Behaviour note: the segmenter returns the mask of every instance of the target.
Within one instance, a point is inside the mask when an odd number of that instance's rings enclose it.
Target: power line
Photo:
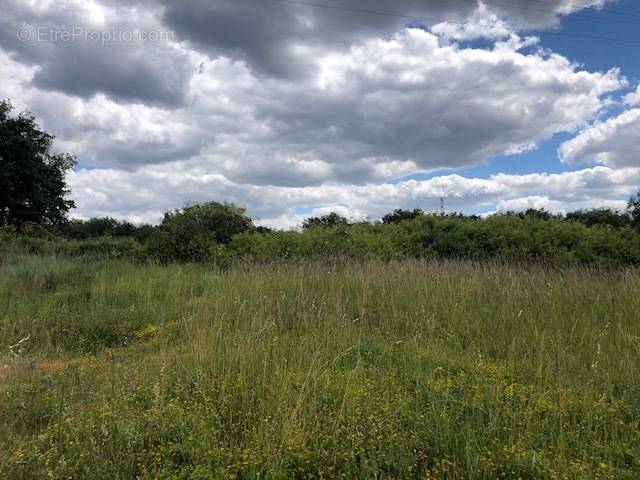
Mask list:
[[[507,3],[500,3],[488,0],[457,0],[455,1],[470,3],[478,6],[480,1],[481,2],[486,5],[490,5],[513,9],[541,12],[554,14],[557,15],[563,15],[563,13],[555,9],[550,9],[534,8],[521,5],[515,5]],[[627,23],[635,25],[640,25],[640,22],[632,22],[618,19],[608,18],[596,15],[592,15],[575,12],[566,15],[583,18],[622,23]],[[620,16],[626,16],[636,18],[640,18],[640,14],[629,12],[618,11],[606,9],[597,9],[598,12],[612,14]],[[529,3],[537,3],[547,5],[558,6],[557,1],[556,3],[542,0],[529,0]]]
[[[547,35],[564,37],[573,38],[583,39],[598,40],[618,43],[634,45],[640,45],[640,41],[636,40],[630,40],[604,36],[597,36],[578,34],[569,33],[563,32],[555,32],[545,31],[544,34]]]
[[[640,14],[635,13],[626,11],[616,10],[601,8],[597,8],[597,11],[603,13],[622,16],[627,16],[636,18],[640,18]],[[536,3],[557,6],[557,2],[554,2],[542,0],[529,0],[530,3]],[[591,8],[595,8],[597,7],[588,7]]]
[[[362,13],[380,16],[384,16],[414,20],[441,21],[447,21],[442,19],[411,15],[367,9],[348,7],[344,6],[323,4],[310,1],[294,0],[272,0],[277,2],[298,5],[334,10],[344,11],[354,13]],[[453,23],[462,23],[460,22],[450,22]]]
[[[495,6],[505,8],[520,10],[554,14],[555,15],[560,14],[555,10],[545,9],[522,6],[511,5],[503,3],[499,3],[485,0],[481,1],[486,5]],[[619,23],[634,25],[640,25],[640,22],[620,19],[602,17],[602,16],[579,13],[572,13],[571,16],[577,18],[582,18]],[[477,0],[459,0],[467,3],[478,4]]]
[[[328,5],[312,1],[294,0],[272,0],[276,2],[325,9],[372,15],[406,19],[409,20],[419,20],[431,22],[445,22],[465,26],[477,26],[487,28],[487,24],[482,24],[471,22],[466,22],[456,21],[444,18],[428,17],[427,16],[402,14],[391,12],[358,8],[335,5]],[[636,45],[640,45],[640,40],[631,40],[602,36],[597,36],[547,31],[543,34],[549,35],[585,39],[589,39]]]

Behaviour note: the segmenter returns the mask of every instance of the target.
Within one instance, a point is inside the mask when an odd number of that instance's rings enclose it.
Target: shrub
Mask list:
[[[567,214],[566,219],[572,221],[582,223],[588,226],[601,225],[606,225],[617,228],[628,226],[631,224],[630,217],[612,209],[606,208],[598,208],[600,209],[584,210],[578,211]]]
[[[303,222],[303,229],[307,230],[313,228],[346,228],[349,224],[348,220],[336,213],[332,212],[333,213],[319,217],[311,217],[307,219]]]
[[[421,209],[407,210],[397,209],[392,212],[386,215],[382,219],[382,223],[388,224],[393,223],[399,223],[405,221],[412,220],[420,217],[424,215],[424,213]]]
[[[253,225],[251,219],[245,215],[245,209],[228,203],[208,202],[210,203],[188,205],[183,209],[170,212],[166,214],[160,227],[149,239],[146,250],[150,255],[165,261],[214,261],[224,255],[225,245],[229,243],[234,236],[251,229]]]

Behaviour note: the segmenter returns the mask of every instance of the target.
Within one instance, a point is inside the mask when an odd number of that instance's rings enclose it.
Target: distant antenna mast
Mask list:
[[[444,197],[441,197],[440,200],[440,215],[443,216],[445,215],[445,201]]]

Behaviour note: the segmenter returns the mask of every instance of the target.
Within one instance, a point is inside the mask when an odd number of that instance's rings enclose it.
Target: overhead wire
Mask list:
[[[386,11],[368,9],[331,4],[326,4],[315,1],[301,0],[271,0],[281,3],[331,10],[342,11],[353,13],[400,18],[408,20],[434,22],[443,22],[465,26],[477,26],[487,28],[487,24],[481,24],[476,22],[458,21],[444,18],[419,15],[412,15]],[[614,37],[578,34],[566,32],[548,31],[544,31],[545,35],[584,39],[589,39],[635,45],[640,45],[640,40],[623,39]],[[526,30],[523,31],[535,31],[534,29]]]
[[[588,7],[584,7],[587,8],[596,9],[598,12],[603,13],[622,16],[627,16],[636,18],[640,18],[640,13],[636,13],[625,11],[609,9],[610,8],[604,8],[593,6]],[[536,3],[549,5],[553,6],[557,6],[559,3],[545,0],[529,0],[530,3]],[[562,13],[561,11],[557,13]]]

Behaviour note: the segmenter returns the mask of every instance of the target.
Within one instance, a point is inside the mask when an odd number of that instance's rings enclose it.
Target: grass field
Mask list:
[[[475,478],[640,479],[640,270],[614,271],[482,263],[417,261],[237,267],[223,274],[204,267],[136,265],[124,261],[9,255],[0,263],[0,477],[13,479],[66,478],[116,479],[349,478]]]

